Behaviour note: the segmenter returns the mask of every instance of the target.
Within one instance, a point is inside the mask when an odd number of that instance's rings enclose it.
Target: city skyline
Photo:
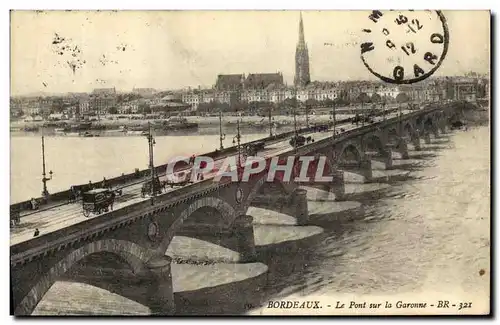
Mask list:
[[[44,12],[25,11],[11,13],[11,96],[42,92],[51,93],[90,92],[94,88],[116,87],[117,91],[127,91],[133,88],[180,89],[190,87],[212,88],[218,74],[282,72],[285,82],[292,86],[295,72],[295,49],[298,39],[299,11],[246,11],[229,13],[221,11],[169,12],[139,11],[113,12]],[[378,80],[366,70],[359,59],[360,21],[367,19],[368,11],[301,11],[306,32],[305,38],[309,51],[311,81]],[[443,11],[451,31],[449,51],[443,64],[434,77],[461,74],[471,71],[488,74],[490,56],[488,47],[490,18],[488,11]]]

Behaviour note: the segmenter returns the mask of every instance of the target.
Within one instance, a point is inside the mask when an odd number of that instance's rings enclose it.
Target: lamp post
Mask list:
[[[365,121],[364,106],[364,97],[361,102],[361,114],[362,118],[361,119],[361,125],[364,126]]]
[[[294,124],[294,132],[296,138],[298,136],[297,123],[296,114],[296,110],[295,106],[293,110]]]
[[[386,102],[383,102],[383,121],[387,120],[386,119]]]
[[[238,169],[242,168],[241,167],[241,139],[240,126],[240,122],[238,118],[237,123],[237,135],[233,137],[233,145],[236,144],[237,144],[238,157]]]
[[[43,186],[42,195],[46,201],[49,197],[49,193],[47,189],[47,181],[51,181],[53,173],[51,169],[49,172],[49,178],[46,177],[45,155],[44,137],[43,134],[41,139],[42,141],[42,180]]]
[[[332,114],[333,126],[333,138],[335,138],[336,132],[336,104],[334,101],[333,106]]]
[[[306,129],[310,128],[309,127],[309,116],[308,114],[309,110],[309,106],[307,105],[305,105],[306,121]]]
[[[225,138],[225,134],[222,133],[222,111],[219,111],[219,122],[220,140],[220,150],[222,150],[224,149],[223,145],[223,141]]]
[[[156,195],[155,176],[154,164],[153,147],[156,144],[152,134],[151,124],[152,123],[148,122],[149,131],[147,136],[149,148],[149,165],[151,177],[151,188],[152,192],[151,195],[151,204],[154,205],[154,196]]]
[[[268,116],[269,122],[269,136],[271,137],[273,136],[272,129],[272,108],[270,105],[269,108]]]
[[[400,101],[398,109],[399,113],[399,125],[400,133],[401,135],[403,130],[402,119],[402,106]]]

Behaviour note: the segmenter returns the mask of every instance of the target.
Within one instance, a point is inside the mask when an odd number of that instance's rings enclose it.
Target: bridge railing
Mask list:
[[[172,204],[184,199],[190,198],[194,196],[219,187],[223,184],[230,182],[229,178],[216,183],[211,179],[207,179],[178,189],[173,192],[169,192],[159,195],[154,198],[154,205],[152,205],[150,199],[146,199],[142,202],[137,203],[97,216],[58,230],[46,234],[42,234],[38,236],[20,243],[12,245],[10,249],[11,253],[11,263],[15,263],[29,256],[36,255],[42,252],[59,247],[82,237],[82,235],[87,236],[120,224],[162,208],[166,205]],[[170,194],[175,193],[175,195]]]
[[[323,139],[313,143],[308,144],[297,149],[296,151],[292,149],[286,153],[298,155],[296,156],[307,154],[317,149],[323,148],[327,145],[333,145],[337,143],[345,141],[348,138],[358,135],[363,135],[366,133],[370,132],[375,128],[382,128],[395,122],[399,122],[399,120],[407,120],[416,116],[423,114],[427,114],[434,111],[441,109],[441,108],[427,107],[420,110],[404,114],[401,118],[398,116],[390,118],[384,121],[379,122],[372,124],[368,124],[354,129],[348,130],[338,135],[333,140],[331,137]]]

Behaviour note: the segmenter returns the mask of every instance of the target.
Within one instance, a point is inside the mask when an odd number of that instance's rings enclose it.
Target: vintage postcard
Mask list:
[[[11,315],[346,315],[488,315],[490,311],[490,28],[490,11],[417,10],[243,11],[14,11],[10,11],[11,55],[10,129],[11,141],[10,246]]]

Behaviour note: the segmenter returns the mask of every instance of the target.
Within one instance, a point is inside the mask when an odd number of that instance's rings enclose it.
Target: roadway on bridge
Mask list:
[[[88,220],[84,217],[81,200],[76,202],[64,204],[40,211],[33,212],[27,215],[21,217],[21,221],[19,225],[11,228],[11,246],[28,240],[33,238],[34,231],[37,227],[40,232],[40,236]],[[142,181],[137,183],[122,188],[122,196],[117,196],[113,205],[113,209],[117,210],[133,204],[149,200],[150,198],[141,196]],[[258,156],[267,157],[275,156],[289,151],[293,148],[289,143],[289,138],[288,139],[266,146],[264,150],[258,152]],[[316,142],[332,136],[332,129],[328,131],[320,132],[315,132],[303,134],[306,137],[311,136]],[[350,123],[345,123],[335,126],[338,131],[341,127],[346,131],[356,128],[357,126]],[[214,169],[217,170],[222,166],[223,158],[215,161]],[[167,186],[166,191],[168,193],[177,191],[178,187],[171,188]],[[205,175],[205,179],[215,177],[216,171]],[[386,118],[391,118],[397,116],[397,111],[387,115]],[[166,180],[166,174],[161,174],[159,180]],[[381,121],[383,117],[376,117],[375,122]],[[93,214],[89,218],[99,217]],[[409,113],[405,109],[402,114]]]

